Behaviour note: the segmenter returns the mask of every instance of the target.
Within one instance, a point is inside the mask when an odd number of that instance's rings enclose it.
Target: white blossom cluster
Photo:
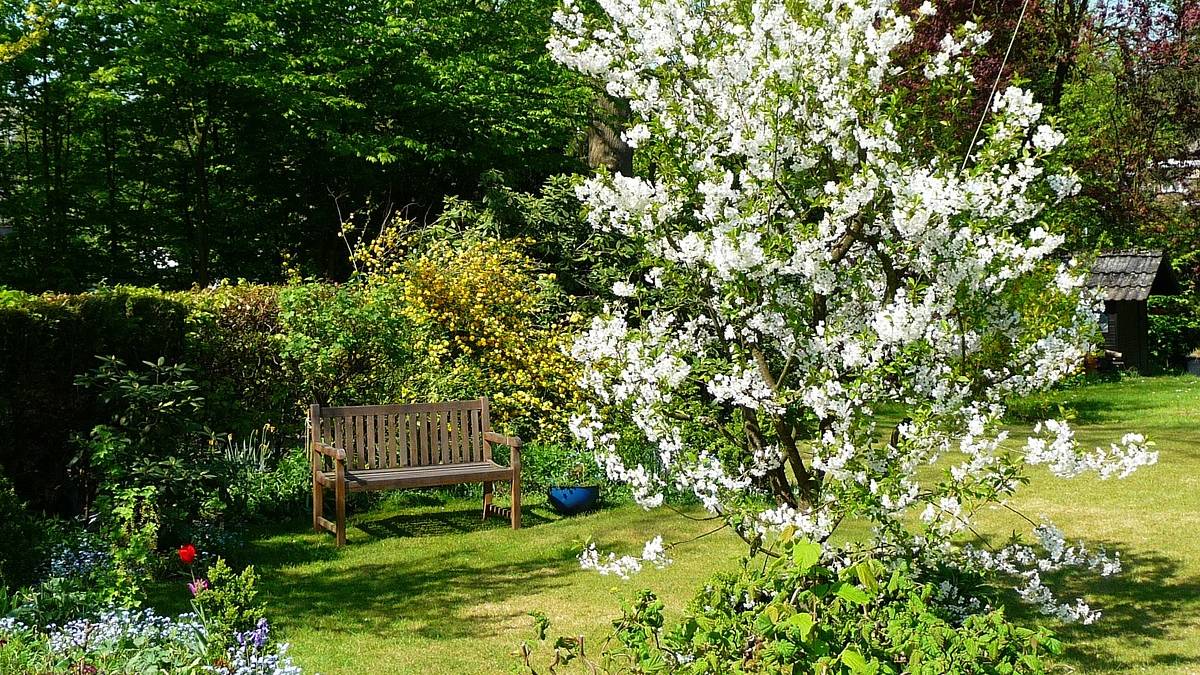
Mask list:
[[[1074,440],[1074,432],[1065,421],[1051,419],[1037,424],[1034,428],[1035,435],[1044,432],[1054,437],[1048,439],[1034,436],[1028,438],[1025,449],[1025,461],[1030,464],[1045,464],[1053,474],[1062,477],[1073,477],[1089,471],[1095,471],[1102,480],[1114,477],[1125,478],[1140,467],[1156,464],[1159,452],[1152,450],[1154,443],[1148,441],[1141,434],[1131,433],[1123,435],[1119,445],[1113,442],[1109,448],[1097,448],[1091,453],[1081,452]]]
[[[846,517],[867,517],[884,533],[922,527],[913,540],[940,552],[951,535],[968,527],[981,502],[1001,500],[1018,488],[1023,464],[1047,464],[1063,476],[1082,468],[1120,477],[1154,460],[1144,439],[1132,435],[1106,450],[1083,455],[1058,425],[1052,442],[1031,441],[1016,460],[1001,425],[1007,398],[1042,390],[1076,371],[1094,331],[1096,298],[1083,291],[1078,263],[1059,254],[1064,239],[1037,222],[1043,209],[1078,190],[1076,174],[1051,163],[1064,136],[1042,120],[1042,106],[1018,86],[995,93],[981,135],[966,156],[934,153],[912,128],[911,111],[895,87],[912,70],[950,85],[969,78],[969,59],[990,36],[971,24],[949,34],[932,55],[908,57],[915,24],[936,11],[929,2],[910,15],[890,0],[711,0],[598,0],[600,15],[590,15],[577,0],[563,0],[548,47],[555,59],[602,82],[610,95],[627,100],[635,119],[623,137],[655,159],[652,176],[596,175],[577,188],[592,227],[627,237],[644,253],[643,266],[613,287],[612,301],[571,349],[592,405],[570,425],[611,479],[627,482],[643,507],[661,505],[667,488],[693,493],[711,513],[733,517],[761,536],[790,528],[822,542]],[[592,547],[580,557],[585,567],[623,576],[639,568],[645,558],[603,556]],[[624,460],[621,425],[632,425],[656,451],[655,461]],[[879,411],[897,405],[909,413],[886,444],[880,442]],[[928,469],[953,456],[949,472]],[[778,502],[758,508],[765,493]]]
[[[590,544],[579,557],[581,565],[584,569],[591,569],[602,575],[614,575],[626,580],[633,574],[641,570],[646,563],[661,568],[671,563],[660,535],[645,544],[640,557],[627,555],[619,557],[612,553],[602,557],[594,543]]]
[[[973,22],[966,22],[956,34],[951,33],[944,36],[939,45],[939,50],[924,67],[923,72],[926,78],[932,80],[952,74],[971,77],[966,60],[961,57],[978,49],[988,42],[991,38],[990,32],[981,29]],[[931,15],[936,10],[931,6],[923,6],[919,12],[923,15]]]
[[[976,597],[966,594],[957,586],[949,581],[943,580],[935,588],[935,595],[938,606],[950,613],[955,619],[962,620],[969,616],[990,611],[991,607]]]
[[[968,547],[964,550],[969,560],[985,570],[1003,573],[1020,580],[1016,590],[1023,600],[1038,607],[1042,612],[1068,622],[1092,623],[1102,615],[1081,599],[1063,603],[1043,584],[1041,575],[1070,567],[1089,569],[1103,576],[1110,576],[1121,571],[1119,554],[1109,555],[1102,549],[1090,553],[1081,542],[1073,546],[1068,544],[1062,531],[1052,524],[1045,522],[1033,529],[1042,553],[1025,544],[1013,544],[993,552]]]

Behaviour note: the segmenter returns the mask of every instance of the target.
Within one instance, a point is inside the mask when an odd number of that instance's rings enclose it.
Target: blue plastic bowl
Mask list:
[[[593,507],[599,499],[599,486],[574,486],[572,487],[551,487],[548,492],[548,500],[553,509],[562,515],[573,515],[587,510]]]

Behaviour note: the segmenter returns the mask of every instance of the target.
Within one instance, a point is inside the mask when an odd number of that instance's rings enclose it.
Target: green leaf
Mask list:
[[[876,573],[871,561],[865,561],[856,565],[855,570],[857,576],[863,587],[870,591],[871,595],[877,595],[879,590],[880,586]]]
[[[810,541],[800,541],[795,543],[792,549],[792,559],[799,571],[803,572],[809,569],[819,561],[821,554],[821,549],[820,545]]]
[[[808,641],[810,635],[815,625],[815,620],[812,614],[808,613],[797,613],[788,619],[787,624],[791,627],[795,628],[799,630],[802,641]]]
[[[869,596],[861,589],[848,583],[842,582],[837,585],[835,592],[836,595],[848,601],[861,605],[865,605],[869,603]]]
[[[850,668],[853,673],[873,673],[875,669],[870,667],[865,657],[857,651],[848,647],[842,653],[840,657],[843,664]]]

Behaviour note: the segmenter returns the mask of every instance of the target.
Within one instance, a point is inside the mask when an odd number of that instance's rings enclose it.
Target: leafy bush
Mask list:
[[[396,400],[398,385],[414,377],[419,356],[413,349],[412,329],[399,308],[399,289],[390,284],[378,285],[350,284],[340,286],[311,282],[288,286],[280,291],[281,355],[286,365],[301,375],[301,399],[329,404],[347,404]]]
[[[1028,674],[1045,672],[1050,658],[1062,651],[1060,643],[1045,629],[1022,628],[1007,621],[1002,610],[991,610],[979,601],[964,601],[955,585],[896,560],[889,565],[867,558],[839,569],[822,563],[820,546],[804,540],[787,543],[784,556],[768,561],[746,560],[738,573],[719,575],[694,598],[680,622],[668,628],[662,603],[649,591],[640,592],[625,608],[602,659],[607,672],[740,673],[801,672],[883,674],[914,673]],[[561,662],[581,657],[575,644],[559,640],[554,658]],[[528,644],[522,649],[527,666],[536,660]],[[545,637],[544,620],[539,637]]]
[[[229,516],[241,521],[258,521],[301,513],[311,494],[311,469],[308,456],[303,448],[295,448],[280,455],[264,441],[255,445],[253,436],[240,443],[228,440],[220,472]]]
[[[25,504],[16,494],[9,481],[0,470],[0,542],[5,542],[0,548],[0,591],[32,583],[44,557],[46,526],[28,510]]]
[[[422,231],[390,228],[355,254],[361,272],[347,285],[307,282],[277,288],[239,283],[168,295],[154,289],[121,287],[72,296],[35,296],[13,291],[0,292],[0,432],[6,439],[0,457],[21,496],[39,509],[72,516],[87,513],[98,492],[116,487],[158,487],[164,540],[179,540],[187,533],[185,524],[198,518],[272,516],[299,505],[300,461],[277,451],[301,435],[304,406],[312,402],[353,404],[492,397],[494,425],[508,432],[551,440],[565,435],[564,412],[575,407],[577,372],[563,350],[573,332],[570,301],[553,276],[525,253],[525,244],[494,239],[447,218]],[[252,436],[273,448],[268,475],[258,476],[224,459],[228,445],[244,446]],[[57,424],[31,423],[53,414]]]
[[[356,255],[362,272],[353,282],[340,286],[312,283],[298,283],[280,291],[282,353],[288,367],[301,375],[309,399],[329,403],[397,402],[466,399],[491,396],[494,424],[519,434],[561,435],[565,431],[562,411],[574,406],[576,370],[564,349],[572,333],[566,317],[569,304],[552,275],[544,274],[516,243],[483,238],[466,231],[454,246],[439,238],[424,241],[413,251],[398,224]]]
[[[553,274],[539,274],[537,264],[520,250],[518,242],[483,239],[455,246],[440,240],[409,260],[403,271],[403,309],[416,330],[416,350],[424,356],[420,371],[426,388],[441,398],[472,398],[485,394],[492,398],[495,419],[519,434],[555,436],[566,430],[562,412],[577,404],[577,368],[566,352],[574,332],[565,319],[567,301]]]
[[[522,450],[522,483],[528,490],[541,491],[551,487],[607,484],[607,480],[590,453],[584,452],[565,443],[549,442],[536,442],[526,445]]]
[[[245,435],[269,425],[276,434],[296,436],[303,425],[298,405],[312,402],[303,393],[298,374],[288,367],[280,352],[279,337],[281,330],[279,286],[223,283],[214,287],[178,293],[170,296],[188,306],[186,362],[196,367],[193,374],[205,399],[203,419],[208,428]]]
[[[1200,348],[1200,297],[1193,295],[1182,296],[1150,296],[1149,301],[1149,346],[1152,365],[1155,369],[1178,370],[1185,367],[1188,355],[1195,349]]]
[[[95,426],[87,439],[76,439],[80,449],[79,462],[98,483],[101,499],[126,490],[150,490],[143,495],[154,501],[153,508],[161,514],[167,534],[178,534],[182,526],[200,512],[204,495],[212,492],[219,483],[212,469],[213,451],[210,444],[201,443],[202,430],[197,420],[205,400],[197,394],[198,385],[188,377],[191,370],[182,364],[170,364],[160,357],[157,361],[146,361],[140,369],[131,368],[115,357],[101,358],[101,366],[77,379],[78,384],[95,392],[99,403],[109,416],[107,423]]]
[[[257,599],[257,578],[253,567],[249,566],[236,574],[223,559],[218,558],[208,570],[206,580],[201,584],[196,584],[193,603],[197,614],[214,635],[214,639],[227,638],[231,641],[237,633],[253,631],[265,613],[265,608]],[[219,644],[221,651],[232,645],[228,642]]]

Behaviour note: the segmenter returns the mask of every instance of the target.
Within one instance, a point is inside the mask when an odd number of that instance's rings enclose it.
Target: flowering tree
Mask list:
[[[656,507],[670,490],[688,491],[756,548],[770,554],[780,537],[802,536],[826,544],[840,523],[865,520],[873,525],[871,551],[1013,574],[1024,597],[1064,618],[1091,621],[1097,614],[1083,603],[1062,604],[1042,585],[1039,571],[1084,564],[1106,574],[1118,569],[1116,559],[1068,546],[1050,523],[1034,527],[1040,547],[1016,545],[997,551],[950,545],[981,507],[1005,500],[1022,485],[1029,465],[1046,465],[1057,475],[1123,476],[1157,458],[1142,437],[1131,434],[1107,449],[1081,451],[1064,421],[1048,420],[1023,447],[1013,447],[1000,427],[1007,399],[1047,388],[1074,371],[1094,330],[1094,300],[1082,292],[1076,264],[1057,254],[1062,238],[1037,224],[1041,210],[1078,189],[1074,173],[1054,165],[1051,153],[1064,137],[1039,119],[1042,107],[1016,86],[997,93],[966,157],[925,143],[939,121],[911,112],[937,110],[926,96],[945,103],[971,88],[971,54],[991,36],[969,24],[944,36],[937,51],[903,67],[893,57],[913,38],[915,26],[936,11],[928,2],[908,15],[886,0],[600,0],[598,13],[566,0],[549,47],[557,60],[605,83],[608,93],[629,101],[636,122],[624,136],[638,150],[643,176],[596,175],[578,188],[594,227],[628,236],[643,252],[643,266],[613,288],[614,299],[574,347],[592,403],[571,425],[611,478],[627,482],[640,505]],[[637,558],[584,552],[583,564],[622,575],[665,555],[657,539]],[[630,462],[630,449],[649,444],[657,451],[653,461]],[[930,83],[918,91],[895,86],[916,73]],[[879,421],[898,409],[903,419],[885,426]]]

